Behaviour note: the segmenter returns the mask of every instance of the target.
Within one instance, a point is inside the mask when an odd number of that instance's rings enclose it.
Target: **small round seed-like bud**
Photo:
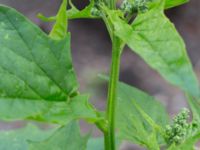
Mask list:
[[[173,122],[172,125],[166,127],[165,133],[166,135],[166,140],[168,144],[173,144],[171,143],[179,144],[185,140],[187,138],[188,134],[193,134],[191,133],[195,132],[193,128],[193,123],[189,124],[188,122],[189,116],[189,110],[187,109],[183,109],[178,115],[173,118]],[[196,126],[195,122],[194,124],[194,128]]]
[[[182,138],[176,135],[173,139],[175,143],[180,143],[181,139]]]
[[[143,13],[147,11],[148,11],[148,2],[150,2],[150,0],[135,0],[134,2],[134,6],[137,10],[138,12],[142,12]]]
[[[120,7],[122,11],[124,11],[126,13],[132,13],[133,11],[133,4],[130,3],[129,0],[124,0],[121,5]]]
[[[94,6],[91,10],[91,14],[94,16],[100,16],[101,14],[101,12],[95,7]]]

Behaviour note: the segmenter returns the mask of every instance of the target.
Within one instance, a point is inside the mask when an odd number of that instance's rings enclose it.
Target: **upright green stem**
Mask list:
[[[105,0],[106,3],[110,9],[115,9],[116,7],[116,0]]]
[[[113,39],[112,44],[112,60],[110,76],[108,94],[107,106],[106,115],[106,119],[108,122],[108,129],[106,133],[104,133],[105,141],[105,150],[115,150],[115,116],[116,108],[117,90],[117,85],[119,78],[120,63],[121,49],[121,42],[118,38],[114,36]]]

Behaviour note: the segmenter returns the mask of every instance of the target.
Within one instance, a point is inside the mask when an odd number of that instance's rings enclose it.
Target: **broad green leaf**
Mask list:
[[[62,124],[66,124],[66,122],[70,121],[72,118],[73,117],[70,112],[70,109],[66,102],[52,102],[41,100],[37,100],[17,99],[1,99],[0,104],[0,116],[1,120],[11,121],[14,120],[33,120],[45,122],[55,123]]]
[[[155,122],[151,117],[147,114],[146,113],[137,103],[134,99],[133,101],[132,101],[135,106],[135,107],[137,110],[146,121],[153,129],[158,131],[159,132],[165,132],[161,130],[163,129],[156,123]]]
[[[28,144],[27,140],[41,141],[46,139],[47,138],[56,131],[57,127],[49,129],[42,130],[31,124],[29,124],[24,128],[20,128],[13,130],[0,131],[0,149],[3,150],[28,150]]]
[[[147,133],[147,138],[148,136],[147,141],[144,141],[148,144],[146,144],[147,146],[146,147],[150,150],[160,150],[159,142],[158,142],[157,138],[157,134],[155,131],[151,131],[153,132],[148,135]]]
[[[84,119],[88,121],[89,122],[91,122],[104,121],[104,118],[100,116],[97,117],[97,113],[100,113],[88,102],[89,96],[85,95],[81,95],[83,96],[77,96],[71,99],[70,102],[68,102],[69,107],[71,111],[69,111],[69,114],[72,115],[72,118],[79,119]]]
[[[13,9],[9,8],[5,6],[0,6],[0,74],[1,77],[0,82],[0,92],[1,97],[6,98],[38,99],[42,99],[50,101],[66,101],[73,93],[77,91],[78,86],[72,65],[70,50],[70,36],[68,35],[62,40],[54,40],[50,38],[42,31],[23,16]]]
[[[164,14],[163,9],[164,9],[162,5],[158,3],[158,4],[148,11],[147,12],[138,14],[132,25],[129,25],[117,16],[115,12],[109,10],[107,13],[114,27],[114,31],[115,35],[122,39],[129,47],[146,61],[152,68],[156,70],[168,81],[174,85],[179,86],[181,89],[190,94],[197,97],[200,95],[198,82],[192,68],[192,66],[187,54],[184,42],[176,30],[173,24],[168,20]]]
[[[71,101],[67,102],[58,102],[53,105],[48,109],[44,109],[46,110],[40,113],[42,114],[39,114],[33,117],[29,117],[28,119],[32,119],[45,122],[49,122],[56,123],[64,125],[69,122],[75,119],[83,119],[89,122],[93,123],[103,121],[103,118],[97,117],[97,112],[88,101],[89,97],[90,96],[84,95],[79,95],[69,100]]]
[[[76,91],[78,86],[72,65],[70,53],[70,38],[68,34],[64,40],[54,40],[50,38],[23,16],[14,10],[4,6],[0,6],[0,78],[0,106],[1,108],[0,113],[1,119],[16,119],[33,118],[36,116],[41,114],[50,108],[55,106],[57,101],[59,101],[58,106],[63,101],[65,102]],[[59,112],[64,108],[56,108],[61,109]]]
[[[117,100],[116,115],[116,127],[118,132],[119,130],[119,138],[123,140],[127,140],[132,142],[136,144],[142,145],[146,147],[151,147],[151,144],[154,140],[155,144],[158,139],[159,144],[163,142],[163,140],[159,138],[157,139],[154,137],[158,135],[156,135],[154,130],[155,128],[159,130],[161,130],[157,128],[165,127],[166,124],[169,124],[169,120],[168,115],[165,109],[162,104],[161,104],[155,99],[144,92],[134,87],[133,87],[119,81],[118,86]],[[105,80],[108,80],[107,76],[101,75],[99,77]],[[138,111],[139,106],[140,107],[140,111]],[[143,110],[141,114],[141,109]],[[145,116],[148,115],[148,118]],[[157,145],[152,145],[155,146]]]
[[[89,118],[95,116],[95,112],[88,108],[87,101],[89,96],[77,96],[73,98],[77,94],[78,85],[72,64],[70,48],[70,37],[68,33],[62,40],[55,40],[49,37],[37,27],[34,25],[22,15],[13,9],[4,6],[0,6],[0,118],[4,120],[8,120],[31,119],[63,124],[75,117],[82,116],[80,117]],[[74,105],[78,105],[76,109]]]
[[[143,142],[146,143],[146,147],[149,149],[151,149],[160,150],[159,141],[157,140],[157,136],[158,134],[162,136],[164,135],[164,129],[161,127],[156,123],[154,121],[148,114],[147,115],[143,109],[142,111],[142,108],[136,103],[137,102],[133,100],[133,102],[136,108],[141,115],[145,120],[150,127],[151,125],[152,131],[152,132],[149,136],[147,133],[147,137],[148,137],[146,141]]]
[[[56,18],[56,22],[49,36],[54,39],[59,40],[60,40],[66,37],[67,31],[67,16],[66,12],[67,4],[67,0],[63,0],[63,1],[59,10]]]
[[[80,95],[73,98],[68,102],[63,101],[59,102],[52,101],[52,102],[47,101],[43,100],[34,100],[18,99],[12,100],[14,99],[2,99],[0,102],[0,118],[3,120],[8,120],[6,121],[15,120],[34,120],[42,122],[47,122],[65,125],[67,123],[75,119],[84,119],[88,121],[89,122],[96,122],[104,119],[98,118],[96,114],[96,111],[88,102],[89,97],[86,95]]]
[[[29,150],[86,150],[88,138],[88,136],[83,137],[82,135],[81,137],[79,126],[77,122],[72,122],[67,125],[60,128],[52,135],[47,139],[43,141],[39,142],[30,141],[30,146]]]
[[[125,114],[135,114],[137,118],[137,116],[139,113],[135,105],[135,103],[147,114],[153,119],[153,121],[157,123],[161,126],[165,126],[169,121],[168,115],[165,108],[164,107],[161,103],[157,101],[154,97],[150,96],[141,90],[138,89],[122,82],[119,82],[118,85],[118,100],[117,111],[118,109],[117,113],[119,118],[123,119]]]
[[[167,123],[168,125],[168,116],[166,112],[164,107],[152,97],[140,90],[123,83],[120,82],[118,85],[118,94],[116,114],[117,119],[116,126],[118,129],[120,138],[131,141],[131,142],[139,144],[148,147],[152,146],[151,143],[152,142],[156,143],[156,141],[161,142],[162,139],[157,139],[155,138],[156,134],[154,133],[156,133],[149,123],[149,118],[145,118],[144,115],[139,112],[137,106],[136,108],[135,102],[143,111],[143,113],[146,113],[151,119],[150,124],[152,120],[158,124],[158,126],[164,127]],[[155,146],[157,145],[152,145]]]
[[[193,119],[199,121],[200,123],[200,108],[199,110],[200,106],[200,98],[198,99],[195,98],[191,96],[187,95],[187,99],[190,107],[192,111]]]
[[[159,149],[159,145],[160,141],[158,141],[157,137],[157,133],[155,129],[145,120],[139,112],[136,112],[136,114],[134,114],[130,112],[127,118],[121,118],[119,119],[117,115],[117,122],[124,121],[122,124],[122,122],[117,124],[120,134],[119,132],[119,137],[123,140],[127,140],[135,144],[137,144],[148,149],[160,150]],[[131,109],[135,109],[137,108],[133,108]],[[120,108],[123,109],[125,108]]]
[[[165,5],[165,9],[167,9],[181,5],[185,3],[189,2],[189,0],[166,0]]]
[[[103,137],[100,137],[96,138],[92,138],[88,140],[87,149],[88,150],[104,150],[104,138]]]

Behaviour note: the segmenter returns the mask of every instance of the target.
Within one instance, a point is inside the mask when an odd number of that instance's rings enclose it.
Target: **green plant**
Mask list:
[[[5,121],[22,120],[32,120],[52,124],[56,124],[56,127],[43,131],[29,124],[26,128],[0,133],[0,150],[86,150],[97,148],[108,150],[114,150],[120,141],[127,140],[151,150],[158,150],[162,147],[168,150],[189,150],[193,149],[195,144],[200,138],[200,130],[199,126],[200,120],[200,92],[198,82],[194,73],[182,39],[171,22],[167,18],[164,14],[164,10],[180,5],[188,1],[186,0],[124,0],[119,9],[116,5],[116,0],[91,0],[89,5],[84,10],[78,10],[71,1],[63,0],[62,4],[57,15],[48,18],[39,13],[38,17],[43,20],[55,22],[54,26],[49,35],[47,35],[23,16],[13,9],[5,6],[0,5],[0,118]],[[97,110],[88,102],[89,96],[79,93],[78,88],[78,84],[72,63],[70,45],[70,34],[67,30],[68,20],[71,20],[81,18],[102,19],[105,23],[112,42],[112,62],[109,77],[101,76],[101,78],[109,82],[107,105],[105,112],[101,112]],[[119,81],[120,59],[125,45],[127,45],[164,78],[172,84],[182,89],[186,94],[192,113],[192,123],[187,122],[189,112],[185,111],[175,117],[174,123],[165,127],[169,123],[167,114],[164,107],[152,97],[140,90],[120,82]],[[83,119],[88,122],[96,125],[104,133],[104,149],[102,139],[103,138],[91,139],[90,134],[83,136],[80,134],[78,122],[79,119]],[[66,10],[68,4],[71,9]]]

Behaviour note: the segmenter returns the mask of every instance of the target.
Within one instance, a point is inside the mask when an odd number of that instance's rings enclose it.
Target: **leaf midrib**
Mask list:
[[[32,48],[30,48],[19,31],[12,21],[7,13],[9,12],[7,10],[6,13],[3,14],[5,15],[7,19],[14,28],[16,32],[19,36],[20,38],[21,36],[21,40],[30,52],[32,56],[33,60],[35,60],[33,55],[32,52]],[[29,60],[25,57],[20,55],[15,52],[14,52],[15,54],[20,56],[24,58],[30,62],[32,62],[36,64],[43,72],[55,85],[59,87],[60,90],[64,93],[66,97],[68,96],[61,86],[50,76],[49,76],[45,70],[35,61],[31,61]],[[50,51],[53,55],[55,58],[56,58],[54,54],[55,53],[52,53],[51,49],[48,47]],[[38,35],[39,37],[38,33],[34,39],[35,40]],[[40,95],[39,95],[40,97],[42,96]],[[25,82],[24,79],[23,81]],[[34,44],[34,41],[33,42]]]

